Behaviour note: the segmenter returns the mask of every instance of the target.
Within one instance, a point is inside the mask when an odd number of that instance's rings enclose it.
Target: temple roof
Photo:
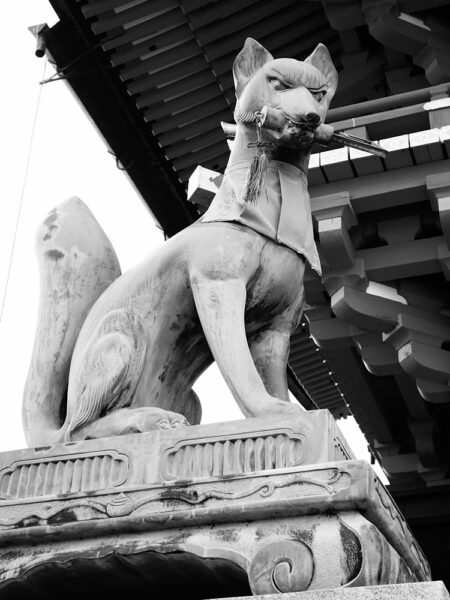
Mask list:
[[[248,35],[256,38],[276,57],[305,58],[320,41],[328,46],[339,73],[339,88],[333,108],[424,87],[443,79],[439,67],[428,67],[429,75],[419,65],[435,56],[437,61],[445,51],[441,46],[445,0],[405,0],[362,13],[359,2],[344,3],[285,0],[275,3],[269,0],[230,0],[226,2],[197,0],[161,0],[153,1],[93,0],[74,2],[51,0],[52,5],[62,20],[49,32],[47,44],[62,74],[66,76],[120,161],[124,165],[167,234],[171,235],[195,218],[195,212],[184,207],[184,184],[198,164],[221,171],[227,160],[228,148],[219,124],[221,120],[231,121],[235,98],[231,69],[233,60]],[[121,131],[110,131],[117,118]],[[155,184],[162,179],[166,191]],[[331,111],[329,122],[335,120]]]

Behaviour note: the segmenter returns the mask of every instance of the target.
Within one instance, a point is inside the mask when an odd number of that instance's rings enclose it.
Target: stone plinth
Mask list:
[[[78,575],[83,564],[95,579],[95,570],[117,581],[130,567],[142,574],[164,558],[168,574],[181,553],[193,562],[209,561],[206,566],[216,574],[234,566],[239,582],[237,595],[249,592],[247,578],[240,579],[239,573],[247,574],[252,593],[263,594],[429,580],[429,566],[390,496],[367,463],[353,460],[328,411],[316,411],[297,415],[262,418],[57,445],[0,454],[0,583],[0,589],[13,580],[32,581],[37,569],[58,570],[57,565],[69,563]],[[119,557],[119,565],[111,566],[111,557]],[[223,596],[231,593],[222,587]]]
[[[445,586],[442,581],[433,582],[413,583],[352,588],[344,588],[321,590],[310,592],[287,593],[282,596],[278,595],[266,595],[260,600],[449,600],[450,596]],[[255,600],[255,596],[241,597],[238,600]],[[236,600],[231,598],[226,599],[227,600]]]

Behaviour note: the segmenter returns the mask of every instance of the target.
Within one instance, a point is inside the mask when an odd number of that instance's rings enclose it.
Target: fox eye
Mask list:
[[[268,80],[271,85],[275,90],[279,91],[283,90],[288,89],[288,86],[285,84],[279,79],[274,77],[270,77]]]
[[[310,92],[318,102],[322,101],[326,94],[326,90],[320,90],[318,91],[314,90],[310,90]]]

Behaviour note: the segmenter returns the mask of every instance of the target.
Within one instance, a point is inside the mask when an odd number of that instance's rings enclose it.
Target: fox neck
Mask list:
[[[264,151],[267,155],[268,159],[287,163],[296,167],[301,170],[306,174],[307,172],[311,147],[303,148],[291,148],[286,146],[276,145],[274,135],[269,131],[261,129],[262,141],[271,143],[272,145],[264,147]],[[238,123],[237,128],[236,135],[228,163],[231,164],[242,161],[251,161],[258,151],[256,147],[248,147],[249,144],[254,144],[257,140],[257,133],[255,124],[248,124]]]

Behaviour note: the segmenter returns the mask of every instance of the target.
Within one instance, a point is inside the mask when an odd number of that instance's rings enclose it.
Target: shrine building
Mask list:
[[[309,168],[309,185],[315,237],[323,267],[322,277],[308,269],[305,280],[306,307],[302,321],[291,342],[288,370],[289,389],[304,409],[328,409],[336,419],[353,415],[367,439],[373,460],[378,460],[389,480],[389,489],[429,562],[434,579],[441,579],[450,587],[450,312],[450,20],[446,0],[391,0],[387,2],[268,0],[133,0],[50,0],[60,19],[54,27],[40,26],[34,30],[42,53],[46,51],[101,133],[121,169],[128,175],[168,238],[203,215],[220,184],[229,153],[229,143],[220,122],[232,123],[235,99],[231,64],[248,36],[255,38],[276,57],[305,58],[320,41],[328,47],[339,76],[339,86],[326,120],[337,131],[372,140],[388,150],[386,158],[343,146],[313,147]]]

